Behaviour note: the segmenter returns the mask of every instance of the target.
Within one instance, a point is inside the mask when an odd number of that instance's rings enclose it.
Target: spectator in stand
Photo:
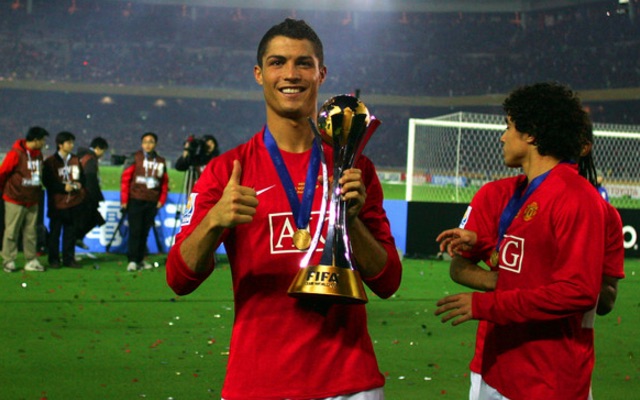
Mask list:
[[[83,242],[83,238],[96,226],[101,226],[106,222],[98,210],[100,202],[105,200],[101,190],[99,172],[99,162],[108,148],[108,143],[103,137],[96,137],[91,142],[89,148],[79,148],[78,155],[85,177],[86,198],[80,207],[76,223],[76,245],[85,250],[89,247]]]
[[[62,233],[62,265],[71,268],[81,268],[80,264],[75,260],[76,224],[79,208],[86,195],[84,184],[84,176],[79,158],[72,153],[75,145],[75,136],[71,132],[63,131],[56,135],[57,151],[46,159],[44,163],[43,182],[47,190],[49,226],[48,254],[49,268],[56,269],[60,268],[60,237]]]
[[[42,192],[42,185],[41,180],[43,164],[43,156],[41,151],[45,145],[49,133],[43,128],[36,126],[29,129],[25,138],[17,140],[5,157],[0,168],[0,189],[4,203],[4,230],[2,248],[3,268],[5,272],[13,272],[17,270],[15,262],[18,251],[18,240],[22,234],[23,251],[26,262],[24,269],[26,271],[41,272],[45,270],[37,258],[37,239],[36,224]]]
[[[144,261],[147,238],[158,210],[166,201],[168,193],[168,184],[169,180],[167,172],[165,159],[159,155],[155,150],[158,138],[156,134],[152,132],[142,134],[141,141],[142,149],[133,154],[129,164],[125,166],[121,179],[121,206],[128,215],[129,229],[129,239],[127,256],[128,260],[127,271],[133,272],[139,269],[151,269],[152,265]]]

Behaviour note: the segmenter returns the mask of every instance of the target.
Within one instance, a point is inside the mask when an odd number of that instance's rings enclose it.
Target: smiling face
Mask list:
[[[319,88],[324,81],[326,74],[326,67],[321,66],[318,58],[310,41],[305,39],[301,40],[289,38],[284,36],[275,36],[268,44],[262,60],[262,67],[255,65],[254,70],[255,81],[262,86],[266,104],[268,119],[276,117],[292,119],[298,119],[310,117],[314,118],[317,110],[317,100]]]

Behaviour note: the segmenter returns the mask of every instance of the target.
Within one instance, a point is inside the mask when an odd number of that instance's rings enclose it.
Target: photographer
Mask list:
[[[76,234],[74,225],[79,207],[86,195],[84,184],[84,176],[80,160],[72,153],[75,143],[75,137],[72,133],[64,131],[57,134],[56,138],[57,152],[50,156],[44,161],[43,170],[43,183],[47,190],[49,226],[49,235],[48,252],[49,268],[55,269],[60,268],[60,236],[62,231],[62,264],[67,267],[80,268],[79,264],[75,261],[75,250]]]
[[[204,135],[201,139],[191,136],[185,141],[183,153],[175,162],[175,169],[183,172],[188,171],[190,167],[193,167],[196,174],[195,179],[197,179],[208,163],[211,159],[219,155],[218,144],[216,138],[211,135]]]

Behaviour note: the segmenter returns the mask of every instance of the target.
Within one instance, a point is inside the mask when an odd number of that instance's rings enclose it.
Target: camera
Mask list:
[[[207,164],[211,157],[208,151],[208,147],[205,140],[200,138],[190,137],[186,140],[185,149],[188,153],[188,160],[189,164],[195,166],[199,166]]]

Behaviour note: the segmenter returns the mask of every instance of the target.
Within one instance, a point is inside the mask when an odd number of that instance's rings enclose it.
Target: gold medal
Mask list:
[[[498,265],[499,259],[499,255],[498,251],[494,250],[491,255],[490,257],[490,261],[492,265],[492,266],[497,267]]]
[[[305,229],[298,229],[293,236],[293,242],[295,247],[300,250],[305,250],[309,248],[311,243],[311,235],[309,231]]]

